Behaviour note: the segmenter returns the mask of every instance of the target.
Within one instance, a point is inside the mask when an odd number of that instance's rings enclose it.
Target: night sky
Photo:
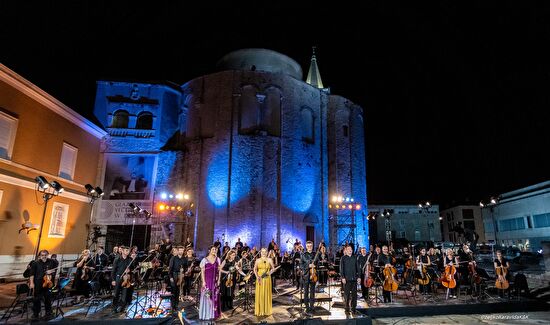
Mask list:
[[[364,108],[366,125],[367,165],[367,189],[370,203],[415,203],[426,200],[445,206],[468,201],[474,204],[493,195],[550,179],[547,151],[550,146],[550,10],[529,1],[478,1],[474,4],[453,1],[407,1],[400,4],[390,1],[364,1],[349,7],[321,5],[320,1],[307,1],[300,5],[258,1],[235,8],[236,1],[190,7],[182,1],[155,1],[155,6],[139,6],[132,1],[92,1],[93,5],[72,1],[44,1],[36,2],[0,0],[0,62],[4,64],[85,116],[90,116],[94,104],[95,80],[167,80],[180,84],[213,71],[217,60],[232,50],[251,47],[267,48],[284,53],[298,61],[307,75],[312,45],[318,46],[317,57],[323,82],[333,93],[347,97]]]

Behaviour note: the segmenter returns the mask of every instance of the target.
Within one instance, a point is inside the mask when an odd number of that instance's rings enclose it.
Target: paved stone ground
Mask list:
[[[541,312],[493,314],[479,315],[454,315],[419,317],[390,317],[373,319],[373,324],[504,324],[547,324],[550,320],[550,311]],[[279,281],[278,286],[279,294],[274,295],[273,302],[273,314],[268,317],[257,318],[253,313],[253,301],[251,301],[251,310],[247,313],[240,308],[232,315],[228,312],[224,313],[221,319],[217,320],[215,324],[247,324],[263,322],[272,323],[293,321],[305,317],[299,305],[299,292],[287,282]],[[139,314],[135,314],[136,307],[130,307],[128,314],[112,314],[109,301],[102,302],[97,308],[92,308],[92,313],[85,318],[86,311],[89,305],[85,302],[74,304],[70,302],[61,308],[65,313],[65,319],[77,321],[85,319],[90,320],[121,319],[136,317],[137,318],[149,318],[155,316],[142,311],[150,306],[154,307],[160,302],[156,296],[153,301],[143,302],[144,293],[140,292],[140,302],[145,308],[137,307]],[[347,319],[343,311],[337,285],[325,288],[317,297],[330,295],[333,299],[332,303],[321,303],[317,309],[314,317],[326,320]],[[186,324],[209,324],[198,320],[196,308],[192,300],[181,303],[184,313],[182,319]],[[10,303],[15,295],[15,283],[0,284],[0,302]],[[169,302],[165,300],[161,301],[157,316],[163,318],[172,317],[169,308]],[[467,297],[445,301],[441,293],[439,304],[478,303]],[[530,284],[531,289],[540,297],[547,297],[549,288]],[[406,299],[402,296],[396,298],[393,307],[413,305],[412,299]],[[26,323],[26,318],[17,317],[9,321],[9,323]],[[368,308],[367,304],[359,298],[358,308]],[[424,302],[420,299],[417,304],[433,305],[430,301]],[[240,300],[236,299],[234,306],[238,306]],[[175,317],[174,323],[179,322]],[[545,285],[542,281],[539,285]],[[369,308],[377,308],[375,305]],[[54,322],[62,318],[58,317]],[[3,314],[5,307],[0,313]]]

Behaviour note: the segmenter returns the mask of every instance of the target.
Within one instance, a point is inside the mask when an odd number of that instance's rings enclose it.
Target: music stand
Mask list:
[[[240,308],[241,308],[243,312],[245,311],[247,312],[254,311],[254,308],[251,307],[251,301],[250,297],[251,295],[251,291],[249,286],[250,278],[249,281],[245,281],[244,284],[244,297],[241,301],[233,310],[231,314],[231,316],[233,316],[236,310]]]
[[[61,307],[66,297],[66,293],[64,289],[70,282],[70,278],[62,278],[64,279],[59,278],[58,283],[58,297],[56,305],[55,316],[56,319],[60,314],[63,319],[64,317],[64,313]]]

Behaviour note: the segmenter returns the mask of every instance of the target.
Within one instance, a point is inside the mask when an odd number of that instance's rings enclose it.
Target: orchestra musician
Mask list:
[[[119,246],[119,252],[121,249],[121,255],[115,259],[111,273],[112,284],[115,288],[114,296],[112,305],[115,313],[124,311],[127,305],[131,302],[132,296],[132,288],[127,288],[130,290],[125,290],[126,294],[122,296],[122,289],[123,275],[130,273],[137,263],[134,258],[129,256],[130,248],[126,246]]]
[[[267,255],[267,248],[261,248],[260,254],[260,258],[257,259],[254,266],[254,273],[256,277],[255,300],[255,316],[269,316],[272,312],[272,294],[271,275],[275,268],[272,260]]]
[[[310,314],[314,312],[315,292],[316,283],[310,279],[310,272],[311,268],[318,268],[318,262],[315,258],[316,253],[313,250],[313,241],[306,241],[306,252],[301,254],[300,263],[300,268],[303,272],[302,277],[302,282],[304,293],[304,303],[306,307],[306,314],[310,315]]]
[[[428,273],[428,268],[431,264],[431,260],[427,253],[426,249],[422,246],[420,249],[420,254],[416,258],[416,264],[417,268],[414,273],[415,273],[417,279],[426,279],[426,277],[429,277]],[[428,294],[429,287],[428,283],[423,284],[419,281],[419,288],[422,295]]]
[[[237,252],[234,250],[230,250],[225,256],[225,258],[220,265],[221,287],[220,285],[221,303],[221,312],[233,309],[233,304],[235,287],[236,283],[236,258]]]
[[[180,294],[180,288],[181,284],[179,283],[180,279],[185,271],[184,258],[184,246],[178,246],[174,248],[177,250],[177,255],[173,256],[170,260],[169,265],[169,272],[171,291],[172,294],[171,299],[171,303],[172,311],[178,310],[178,306]]]
[[[104,247],[102,246],[98,246],[94,257],[93,260],[95,267],[96,270],[102,270],[106,267],[107,267],[109,261],[109,257],[104,252]]]
[[[38,320],[41,308],[41,300],[44,299],[45,315],[45,319],[48,320],[53,317],[52,310],[51,295],[50,288],[44,287],[45,280],[45,276],[49,274],[52,282],[55,282],[56,268],[55,262],[52,259],[48,258],[49,252],[46,250],[41,250],[38,255],[38,260],[32,264],[30,270],[29,287],[33,292],[33,305],[32,312],[33,310],[32,320]]]
[[[73,287],[78,295],[82,295],[86,298],[90,298],[90,287],[88,281],[93,278],[92,271],[95,267],[94,259],[90,255],[90,250],[86,249],[82,251],[81,255],[73,265],[77,268],[74,279]]]
[[[360,253],[357,257],[357,262],[360,274],[360,278],[361,290],[362,296],[366,303],[368,300],[368,288],[364,285],[368,270],[367,269],[367,265],[369,257],[367,254],[365,246],[360,248]]]
[[[280,262],[280,256],[275,253],[275,250],[269,250],[268,257],[272,260],[274,267],[275,267],[279,266]],[[272,292],[275,292],[276,282],[276,274],[273,274],[272,278],[271,276],[272,284]]]
[[[361,282],[359,264],[355,255],[352,255],[352,247],[348,245],[344,250],[344,254],[340,260],[340,268],[341,278],[343,290],[343,296],[346,314],[350,312],[350,308],[351,306],[351,311],[354,315],[356,313],[357,299],[357,282]]]
[[[189,296],[191,291],[191,287],[193,282],[193,268],[195,267],[196,261],[194,256],[194,250],[191,248],[187,248],[185,255],[186,255],[184,259],[183,264],[185,271],[184,279],[185,283],[185,285],[183,289],[183,295],[185,296]]]
[[[300,264],[302,253],[303,247],[300,245],[296,245],[294,251],[292,255],[292,259],[294,264],[293,269],[293,275],[297,290],[301,288],[303,284],[301,280],[303,272],[303,271]]]
[[[382,245],[382,254],[379,255],[377,261],[378,259],[378,266],[381,268],[389,267],[393,267],[394,265],[394,261],[393,257],[389,254],[389,251],[388,246],[384,245],[383,247]],[[383,288],[383,295],[384,303],[392,302],[391,301],[391,291],[387,291]]]
[[[449,248],[446,251],[446,255],[443,260],[443,266],[454,266],[457,270],[458,268],[458,262],[457,257],[454,256],[454,252],[453,249]],[[456,272],[455,274],[456,286],[455,288],[449,288],[449,297],[452,298],[457,298],[456,294],[458,287],[459,289],[460,284],[458,280],[458,276]]]
[[[113,250],[109,255],[108,265],[111,266],[112,266],[114,261],[119,255],[119,248],[118,246],[114,246]]]
[[[369,262],[372,267],[370,276],[372,277],[374,281],[381,281],[380,275],[381,271],[378,262],[378,257],[382,254],[381,252],[381,248],[377,245],[374,250],[370,255]]]
[[[509,271],[510,265],[509,261],[504,257],[502,255],[502,251],[497,249],[496,254],[496,258],[494,262],[495,273],[497,277],[497,280],[510,282],[511,276],[511,275]],[[500,274],[506,273],[504,279],[499,279],[499,275],[500,276],[497,269],[501,269]],[[498,289],[500,298],[504,297],[504,291],[506,290],[502,290]]]
[[[236,268],[238,272],[243,278],[244,279],[251,271],[251,266],[250,262],[249,252],[243,250],[241,254],[241,258],[237,261]]]
[[[188,236],[184,245],[184,247],[185,249],[194,248],[194,244],[193,243]]]
[[[326,248],[323,244],[320,248],[319,259],[318,279],[320,285],[327,285],[328,279],[328,272],[329,262],[328,255],[326,252]]]

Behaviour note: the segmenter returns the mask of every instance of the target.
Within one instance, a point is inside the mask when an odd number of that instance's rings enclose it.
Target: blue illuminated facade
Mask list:
[[[302,68],[293,60],[279,53],[262,49],[247,49],[230,53],[218,63],[218,72],[196,78],[179,87],[168,84],[98,82],[95,114],[111,135],[105,141],[104,150],[105,156],[134,154],[155,156],[156,162],[149,188],[159,194],[162,190],[190,192],[193,203],[192,215],[184,222],[175,221],[174,241],[178,242],[188,236],[194,238],[196,247],[203,251],[218,237],[233,244],[239,237],[250,246],[265,246],[274,238],[283,249],[290,248],[295,240],[323,240],[330,244],[338,244],[348,235],[342,232],[335,234],[328,207],[330,195],[338,193],[354,197],[361,208],[355,211],[355,241],[362,246],[368,246],[366,215],[366,177],[362,109],[343,97],[331,95],[328,89],[319,88],[302,81]],[[137,119],[145,110],[152,113],[151,129],[137,129]],[[113,198],[125,199],[136,193],[122,194],[114,192]],[[140,127],[149,125],[142,121]]]

